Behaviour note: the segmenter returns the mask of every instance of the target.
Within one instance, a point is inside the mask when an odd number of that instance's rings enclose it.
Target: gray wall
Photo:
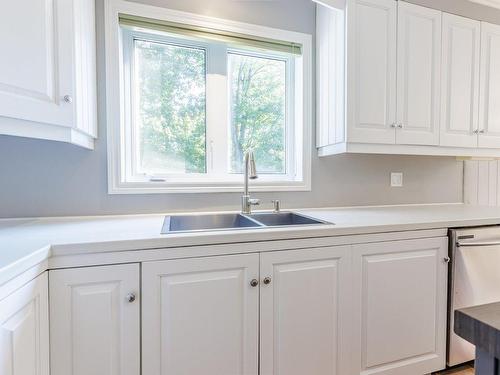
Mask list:
[[[239,194],[173,194],[151,195],[107,195],[105,93],[103,23],[103,0],[97,0],[99,109],[99,139],[93,152],[62,143],[35,140],[4,136],[0,136],[0,217],[11,217],[140,213],[221,209],[238,209]],[[267,202],[274,198],[281,198],[284,207],[315,207],[384,204],[413,203],[462,202],[463,164],[452,158],[445,158],[369,155],[343,155],[320,159],[313,153],[313,176],[311,192],[283,193],[256,193],[270,208]],[[309,0],[136,0],[141,2],[214,16],[313,34],[315,27],[315,5]],[[437,4],[449,7],[460,4],[459,10],[464,12],[479,11],[486,16],[493,14],[478,6],[468,8],[466,0],[411,0],[433,6]],[[393,188],[389,187],[389,175],[391,171],[404,172],[404,188]]]

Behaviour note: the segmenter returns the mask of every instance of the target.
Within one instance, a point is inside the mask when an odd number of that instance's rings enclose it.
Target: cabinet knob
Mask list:
[[[73,102],[73,98],[69,95],[65,95],[63,98],[63,100],[67,103],[71,103]]]
[[[396,128],[397,126],[397,124],[395,123],[393,123],[389,126],[392,128]]]
[[[133,293],[129,293],[128,295],[127,293],[126,299],[129,303],[133,303],[136,299],[136,295]]]
[[[473,132],[474,134],[478,134],[479,132],[479,130],[474,130]]]
[[[403,127],[403,123],[402,125],[401,123],[397,125],[397,128],[402,129]]]
[[[250,285],[253,287],[257,287],[259,283],[260,282],[256,279],[252,279],[250,282]]]
[[[265,277],[263,281],[263,282],[265,285],[269,285],[271,282],[271,277]]]
[[[484,130],[479,130],[479,134],[485,134],[485,130],[483,129]]]
[[[442,260],[446,263],[449,263],[451,261],[450,257],[446,257]]]

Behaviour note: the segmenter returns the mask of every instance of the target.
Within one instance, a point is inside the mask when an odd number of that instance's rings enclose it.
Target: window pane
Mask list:
[[[205,50],[194,48],[135,40],[136,92],[136,127],[138,143],[137,167],[139,172],[151,174],[178,173],[206,173],[205,108],[206,104],[205,63]]]
[[[275,59],[229,53],[229,70],[231,90],[231,110],[230,169],[231,173],[242,173],[244,152],[249,149],[254,149],[258,173],[282,174],[286,172],[285,134],[286,108],[286,61]]]

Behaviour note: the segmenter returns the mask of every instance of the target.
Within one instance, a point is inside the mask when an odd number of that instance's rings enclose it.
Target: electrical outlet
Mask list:
[[[403,173],[399,172],[392,172],[391,175],[391,187],[403,187]]]

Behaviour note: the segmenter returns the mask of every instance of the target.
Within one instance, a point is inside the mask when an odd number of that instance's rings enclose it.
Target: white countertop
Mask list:
[[[441,205],[414,205],[332,208],[294,210],[309,216],[333,223],[336,225],[234,230],[160,235],[165,214],[144,215],[46,218],[22,219],[0,219],[0,285],[13,276],[19,274],[53,255],[58,255],[135,250],[243,242],[363,234],[415,230],[500,224],[500,207],[481,207],[458,204],[445,204]]]

